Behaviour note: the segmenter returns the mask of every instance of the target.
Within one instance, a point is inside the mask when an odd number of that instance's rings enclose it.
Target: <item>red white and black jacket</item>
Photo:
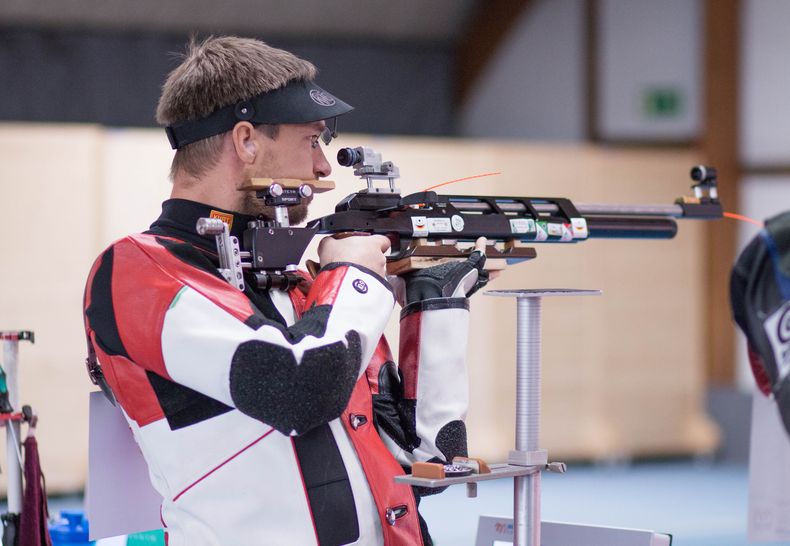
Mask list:
[[[337,263],[325,267],[306,290],[285,292],[233,288],[218,275],[213,239],[194,234],[196,219],[211,215],[210,207],[179,199],[164,202],[162,214],[147,233],[125,237],[112,245],[95,261],[85,293],[85,325],[106,379],[126,417],[148,465],[152,483],[163,497],[162,518],[169,545],[311,545],[372,544],[403,545],[430,543],[411,488],[392,479],[414,460],[447,460],[466,453],[465,414],[469,399],[464,359],[468,309],[466,298],[440,298],[413,303],[402,311],[400,365],[396,367],[382,334],[395,302],[387,281],[357,265]],[[231,219],[231,232],[239,237],[250,218],[221,211]]]

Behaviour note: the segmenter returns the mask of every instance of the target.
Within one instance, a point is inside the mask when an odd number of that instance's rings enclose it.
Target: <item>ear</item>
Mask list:
[[[253,163],[257,155],[260,151],[260,145],[259,136],[250,122],[242,121],[236,124],[232,130],[232,140],[235,151],[240,160],[245,164],[249,164]]]

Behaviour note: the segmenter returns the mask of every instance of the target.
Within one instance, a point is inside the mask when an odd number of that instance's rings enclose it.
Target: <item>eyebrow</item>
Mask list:
[[[316,130],[321,131],[326,127],[326,123],[322,120],[312,122],[307,125],[307,127],[311,130]]]

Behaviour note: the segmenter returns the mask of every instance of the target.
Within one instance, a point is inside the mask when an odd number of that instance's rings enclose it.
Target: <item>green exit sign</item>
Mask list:
[[[646,89],[643,94],[643,112],[646,118],[658,119],[677,118],[682,114],[683,108],[683,98],[682,93],[678,88],[664,87],[656,87]]]

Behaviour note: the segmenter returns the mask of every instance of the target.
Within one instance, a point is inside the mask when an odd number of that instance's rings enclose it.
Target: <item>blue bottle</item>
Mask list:
[[[52,540],[53,546],[91,546],[96,543],[93,541],[89,541],[89,527],[88,522],[82,511],[67,511],[65,510],[60,512],[61,519],[57,523],[50,526],[49,529]]]

